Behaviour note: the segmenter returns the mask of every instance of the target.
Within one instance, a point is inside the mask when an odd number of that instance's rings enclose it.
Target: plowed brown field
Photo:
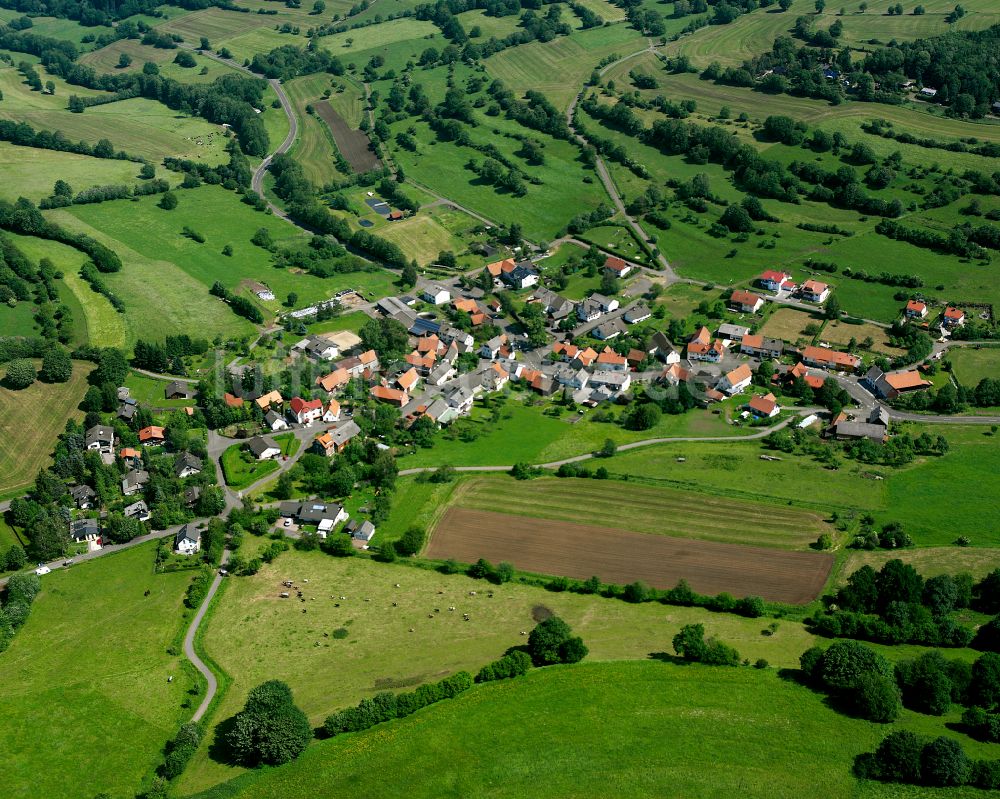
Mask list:
[[[320,101],[313,104],[320,117],[328,126],[341,153],[355,171],[360,173],[372,170],[381,166],[379,159],[370,149],[370,141],[364,132],[351,129],[343,118],[333,110],[329,102]]]
[[[595,574],[604,582],[620,584],[641,581],[660,589],[671,588],[684,578],[697,593],[712,595],[725,591],[735,596],[758,595],[767,600],[800,605],[815,599],[825,583],[833,563],[832,555],[812,552],[795,552],[652,535],[616,528],[539,519],[457,507],[448,508],[433,532],[425,555],[437,559],[451,558],[470,563],[482,557],[494,563],[508,561],[520,570],[585,579]]]

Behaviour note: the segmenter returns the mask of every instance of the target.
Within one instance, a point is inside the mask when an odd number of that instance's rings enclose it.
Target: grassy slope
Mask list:
[[[761,461],[758,456],[765,451],[759,443],[690,443],[648,448],[618,455],[606,464],[612,474],[638,475],[655,484],[695,487],[706,491],[753,498],[763,493],[780,500],[802,503],[819,510],[852,509],[872,512],[880,522],[902,521],[919,546],[941,546],[950,544],[960,535],[970,535],[975,546],[998,546],[1000,538],[982,519],[993,518],[1000,509],[994,475],[1000,474],[1000,447],[981,427],[929,426],[929,433],[945,435],[952,449],[945,457],[919,458],[911,465],[898,469],[865,466],[846,460],[837,471],[829,471],[808,457],[783,455],[780,461]],[[922,431],[918,426],[908,426],[913,436]],[[864,474],[884,476],[882,480],[867,479]],[[680,456],[687,458],[682,464],[675,460]]]
[[[307,114],[305,109],[308,104],[322,102],[322,94],[325,89],[331,88],[331,78],[326,72],[297,78],[287,83],[285,87],[299,120],[298,137],[292,153],[295,158],[302,166],[307,178],[319,186],[344,179],[334,163],[332,135],[320,116]]]
[[[0,745],[10,756],[0,774],[0,793],[8,797],[60,796],[69,799],[89,799],[102,790],[117,796],[132,796],[142,778],[152,770],[162,746],[191,711],[180,708],[192,684],[179,658],[165,654],[180,629],[183,593],[190,579],[190,573],[152,574],[153,549],[147,545],[43,577],[43,588],[27,623],[0,659],[5,689],[0,697],[0,714],[9,721],[0,728]]]
[[[542,604],[565,618],[585,639],[595,660],[644,659],[652,652],[668,648],[670,639],[682,624],[699,620],[751,657],[765,657],[779,665],[792,665],[812,639],[798,623],[782,622],[775,636],[762,637],[763,622],[691,609],[629,604],[573,594],[552,594],[541,589],[513,584],[496,587],[493,599],[486,596],[487,585],[461,575],[447,576],[424,570],[292,551],[253,577],[233,582],[208,623],[204,647],[233,680],[213,721],[217,723],[239,709],[252,685],[273,677],[287,681],[312,722],[319,723],[329,712],[392,685],[414,685],[460,669],[475,669],[498,656],[508,647],[524,642],[518,632],[532,628],[531,608]],[[234,775],[238,771],[213,762],[202,751],[181,782],[179,794],[202,789]],[[304,603],[278,598],[282,579],[310,580],[302,585],[306,597],[317,597]],[[350,636],[341,641],[323,636],[344,625]],[[335,673],[336,680],[317,680],[317,675]],[[471,613],[470,622],[462,621],[463,612]]]
[[[0,196],[11,201],[23,196],[36,202],[51,194],[54,182],[59,179],[66,181],[77,191],[94,185],[117,184],[134,184],[140,166],[134,162],[95,158],[88,156],[17,146],[5,142],[0,144]]]
[[[0,452],[0,494],[28,485],[34,478],[38,470],[50,462],[50,453],[57,436],[63,429],[68,418],[83,416],[76,409],[87,389],[86,378],[93,365],[76,362],[70,382],[59,384],[46,384],[38,382],[21,391],[13,391],[0,386],[0,431],[4,444]]]

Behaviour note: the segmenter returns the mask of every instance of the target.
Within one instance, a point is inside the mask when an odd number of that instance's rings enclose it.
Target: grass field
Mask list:
[[[60,796],[69,799],[89,799],[103,790],[116,797],[131,796],[159,759],[162,746],[192,711],[181,708],[193,683],[182,657],[166,654],[181,630],[182,597],[190,578],[190,573],[153,575],[153,545],[146,545],[46,575],[28,621],[0,660],[5,689],[0,697],[0,712],[7,721],[0,732],[0,746],[11,755],[0,775],[0,793],[8,797]],[[98,746],[98,741],[118,741],[122,745]]]
[[[172,110],[153,100],[136,98],[90,108],[80,115],[66,111],[66,98],[72,94],[85,97],[103,94],[77,86],[72,86],[38,68],[44,82],[51,79],[56,85],[55,95],[32,92],[15,68],[4,65],[0,70],[0,86],[4,99],[0,106],[0,118],[27,122],[37,129],[60,130],[70,138],[94,144],[107,137],[117,149],[158,162],[165,156],[177,156],[214,165],[226,161],[225,141],[220,126]]]
[[[920,574],[926,577],[944,573],[953,574],[963,572],[968,572],[978,579],[994,569],[1000,568],[1000,549],[948,547],[928,547],[920,549],[899,550],[890,552],[857,550],[850,551],[840,566],[839,573],[844,579],[863,565],[870,565],[877,570],[890,559],[899,559],[914,566]]]
[[[6,335],[29,336],[34,335],[38,332],[34,317],[36,306],[29,302],[22,301],[11,307],[5,303],[0,306],[0,327]]]
[[[541,91],[559,108],[565,109],[587,80],[591,72],[602,58],[613,53],[623,56],[643,49],[649,45],[634,29],[625,25],[613,25],[574,33],[547,43],[534,42],[507,49],[486,60],[486,68],[490,75],[501,80],[513,91],[519,95],[530,89]]]
[[[0,197],[12,201],[23,196],[36,202],[51,194],[55,181],[61,179],[68,182],[76,192],[95,185],[118,184],[134,184],[140,166],[135,163],[18,146],[3,142],[0,146]]]
[[[0,385],[0,436],[5,442],[0,452],[0,494],[24,487],[33,481],[38,470],[49,464],[51,451],[59,433],[63,431],[67,419],[83,417],[77,408],[87,389],[86,377],[94,366],[75,361],[72,378],[66,383],[48,384],[37,382],[22,391],[12,391]]]
[[[804,311],[792,308],[778,308],[767,319],[760,332],[764,335],[784,340],[793,344],[799,341],[807,344],[813,337],[805,333],[805,328],[811,324],[818,326],[822,324],[822,319],[815,315]]]
[[[830,321],[824,327],[820,336],[821,341],[827,342],[835,346],[846,347],[852,339],[861,342],[868,338],[873,340],[872,352],[885,354],[891,357],[905,354],[901,349],[890,346],[887,332],[885,328],[875,324],[867,323],[859,325],[851,324],[840,321]]]
[[[981,794],[969,788],[911,791],[896,786],[858,783],[850,772],[854,755],[875,748],[888,728],[835,713],[818,694],[769,670],[718,668],[646,661],[634,663],[592,663],[534,671],[522,678],[478,686],[454,700],[440,703],[405,719],[315,745],[295,764],[252,775],[197,799],[279,799],[290,796],[348,793],[362,799],[401,793],[415,797],[494,797],[501,799],[611,795],[618,797],[758,797],[762,799],[801,799],[821,785],[824,798],[835,799],[915,796],[963,799]],[[897,725],[931,735],[945,731],[940,719],[906,713]],[[983,757],[993,756],[993,748],[960,736],[965,747]]]
[[[121,201],[63,209],[52,214],[52,218],[75,229],[88,231],[118,251],[126,265],[121,272],[107,276],[108,285],[124,300],[130,341],[136,338],[160,338],[169,333],[195,333],[211,338],[215,335],[232,336],[248,332],[252,326],[223,307],[207,292],[217,279],[232,291],[240,291],[244,280],[267,283],[278,299],[261,305],[265,312],[276,313],[289,292],[295,292],[302,304],[327,298],[343,287],[386,292],[393,278],[389,272],[348,273],[325,279],[272,266],[270,252],[249,243],[257,228],[267,228],[278,245],[302,241],[302,233],[281,219],[256,212],[220,187],[207,186],[179,192],[179,207],[169,212],[156,207],[156,198],[145,198],[139,202]],[[180,233],[187,225],[207,238],[202,245]],[[226,244],[232,245],[235,254],[229,258],[220,253]],[[163,285],[175,285],[178,291],[162,292]]]
[[[671,637],[682,624],[700,620],[750,658],[765,657],[776,665],[792,665],[813,639],[798,622],[781,622],[775,636],[761,636],[765,623],[729,615],[711,614],[700,609],[637,605],[574,594],[556,594],[513,583],[494,588],[490,599],[484,583],[459,575],[447,576],[425,570],[291,551],[249,578],[232,582],[208,623],[204,639],[207,652],[233,680],[213,720],[216,724],[240,708],[249,689],[266,678],[286,679],[312,723],[319,723],[329,712],[391,687],[403,688],[438,678],[459,669],[474,669],[523,641],[518,632],[532,627],[532,609],[542,604],[567,620],[587,642],[593,660],[646,659],[650,652],[668,650]],[[208,787],[239,772],[211,761],[203,750],[179,784],[181,795]],[[283,579],[310,580],[304,586],[306,605],[278,598]],[[323,636],[341,626],[350,630],[343,642]],[[337,680],[317,680],[317,675],[335,673]],[[464,612],[470,613],[471,622],[462,621]],[[330,595],[348,597],[343,601],[330,599]],[[444,609],[456,605],[454,614]]]
[[[378,232],[380,236],[399,245],[408,258],[415,259],[420,266],[426,266],[437,261],[438,255],[443,251],[461,252],[464,248],[462,241],[440,224],[429,214],[421,213],[415,216],[389,224]]]
[[[983,427],[905,425],[914,437],[926,428],[932,435],[943,434],[952,448],[944,457],[920,458],[908,466],[897,468],[868,467],[846,459],[836,471],[825,469],[817,462],[804,456],[782,455],[781,461],[760,461],[759,455],[766,451],[758,442],[687,443],[650,447],[619,454],[605,464],[613,475],[627,474],[655,485],[681,487],[755,500],[762,494],[826,513],[835,509],[873,512],[878,522],[901,521],[918,546],[947,546],[962,534],[970,537],[975,547],[1000,547],[1000,536],[981,521],[1000,511],[994,475],[1000,473],[1000,447]]]
[[[789,507],[709,496],[692,492],[609,481],[586,479],[549,478],[517,483],[511,477],[481,477],[464,483],[452,496],[453,505],[481,510],[491,510],[543,519],[600,523],[641,532],[721,542],[788,549],[806,549],[820,534],[832,531],[820,515]]]
[[[1000,379],[1000,349],[987,347],[980,349],[968,347],[953,348],[946,357],[952,362],[952,371],[956,379],[965,386],[972,388],[984,378]]]
[[[154,379],[130,370],[124,385],[130,389],[131,396],[143,405],[151,407],[177,408],[194,405],[194,400],[186,400],[178,399],[166,400],[164,392],[169,381]]]

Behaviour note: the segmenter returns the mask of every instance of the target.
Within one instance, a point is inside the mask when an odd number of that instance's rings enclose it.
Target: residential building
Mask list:
[[[378,385],[373,387],[370,392],[372,397],[378,401],[401,408],[409,402],[409,397],[407,392],[385,386]]]
[[[289,416],[295,421],[300,424],[309,424],[321,418],[323,413],[323,405],[321,400],[317,399],[307,401],[300,397],[294,397],[289,403]]]
[[[647,320],[652,317],[652,312],[646,304],[642,303],[637,303],[626,310],[623,315],[625,322],[629,324],[636,324]]]
[[[503,389],[509,381],[510,376],[506,369],[498,363],[492,363],[490,367],[483,372],[483,387],[489,391],[498,391]]]
[[[248,450],[258,460],[269,460],[278,457],[281,453],[281,449],[276,442],[269,438],[259,436],[255,436],[247,441],[246,446]]]
[[[268,410],[264,416],[266,426],[273,432],[289,429],[288,423],[282,415],[273,410]]]
[[[451,294],[449,290],[438,284],[431,284],[421,292],[421,298],[425,301],[437,305],[442,305],[451,301]]]
[[[628,275],[632,270],[632,266],[621,258],[612,256],[608,256],[604,264],[604,269],[613,274],[615,277],[622,278]]]
[[[768,270],[757,277],[756,282],[763,288],[772,292],[787,291],[789,286],[795,286],[791,281],[791,275],[784,272],[772,270]]]
[[[149,475],[147,471],[138,469],[130,469],[124,476],[121,483],[121,489],[124,496],[130,496],[140,491],[149,481]]]
[[[305,351],[312,359],[330,361],[337,357],[340,352],[339,347],[334,343],[328,339],[317,336],[310,336],[305,347]]]
[[[857,370],[861,364],[861,359],[851,354],[816,346],[807,346],[802,349],[801,354],[802,361],[807,365],[832,370],[848,371],[852,372]]]
[[[95,425],[87,430],[85,434],[85,447],[89,450],[95,450],[106,453],[111,453],[114,449],[114,445],[115,435],[112,427],[101,425]]]
[[[830,287],[825,283],[812,279],[804,281],[800,289],[800,295],[803,300],[815,303],[824,303],[830,294]]]
[[[75,504],[78,509],[85,510],[92,507],[96,494],[90,486],[84,484],[71,487],[69,493]]]
[[[628,391],[632,383],[630,373],[626,371],[596,370],[590,377],[589,386],[606,386],[614,392],[621,392]]]
[[[148,426],[138,431],[138,436],[140,443],[144,446],[158,446],[163,444],[165,440],[164,428],[157,426]]]
[[[198,474],[202,471],[203,465],[201,460],[189,452],[181,452],[176,455],[174,462],[174,470],[176,478],[181,479]]]
[[[752,372],[749,366],[744,363],[722,376],[715,388],[721,392],[731,395],[736,394],[741,392],[751,384],[752,378]]]
[[[125,506],[123,509],[124,516],[135,519],[139,521],[147,521],[150,517],[150,513],[147,504],[142,499]]]
[[[497,358],[508,343],[508,339],[506,334],[500,334],[482,344],[478,352],[482,358],[493,360]]]
[[[613,339],[628,331],[621,319],[612,319],[592,329],[591,335],[600,340],[605,341]]]
[[[621,355],[606,347],[598,356],[596,360],[596,368],[604,370],[619,371],[627,371],[628,365],[626,357]]]
[[[69,528],[70,536],[76,543],[93,542],[98,545],[100,544],[101,531],[98,519],[86,518],[72,521]]]
[[[747,410],[756,418],[771,418],[778,415],[781,409],[773,393],[769,393],[765,395],[754,395],[746,405]]]
[[[525,261],[517,264],[512,270],[502,272],[501,276],[501,280],[510,287],[516,289],[525,289],[538,284],[539,280],[539,274],[533,267],[530,261]]]
[[[756,313],[764,306],[764,299],[758,295],[745,290],[737,290],[732,292],[729,302],[730,306],[735,310],[744,313]]]
[[[717,333],[720,338],[736,342],[742,341],[743,337],[750,333],[748,327],[733,324],[724,323],[719,325]]]
[[[397,386],[405,392],[412,393],[413,389],[419,384],[420,378],[417,370],[412,367],[400,375],[396,379]]]
[[[344,368],[340,367],[326,375],[316,379],[316,384],[321,388],[328,393],[333,393],[347,385],[351,378],[351,374]]]
[[[365,520],[359,523],[352,519],[345,527],[345,532],[351,535],[353,539],[367,543],[371,541],[376,531],[375,527],[369,520]]]
[[[959,327],[965,325],[966,317],[964,311],[950,306],[948,306],[943,313],[942,320],[943,327],[950,328]]]
[[[322,421],[326,423],[333,423],[340,420],[341,412],[341,407],[339,402],[334,399],[330,399],[326,405],[322,417]]]
[[[904,314],[907,319],[922,319],[926,317],[928,312],[928,308],[925,302],[918,300],[909,300],[905,308]]]
[[[532,299],[542,305],[547,315],[554,320],[559,320],[568,316],[573,312],[574,305],[571,301],[552,291],[546,288],[537,288]]]
[[[873,365],[861,380],[862,384],[875,395],[884,399],[891,400],[896,398],[902,394],[926,389],[933,385],[928,381],[924,380],[916,369],[890,373],[883,372],[877,365]]]
[[[191,524],[186,524],[175,534],[174,541],[174,550],[179,554],[190,555],[198,553],[201,547],[201,532]]]
[[[758,334],[748,334],[743,337],[740,343],[740,353],[754,357],[775,359],[781,357],[784,349],[784,342],[778,339],[768,338]]]
[[[669,340],[663,332],[656,332],[652,338],[653,354],[668,365],[679,363],[680,359],[680,354]]]
[[[281,405],[284,401],[280,393],[276,390],[272,390],[258,397],[255,401],[258,407],[265,411],[269,409],[274,405]]]
[[[182,399],[186,400],[194,397],[195,391],[191,385],[185,382],[179,381],[173,381],[168,383],[164,390],[165,398],[169,400],[176,399]]]

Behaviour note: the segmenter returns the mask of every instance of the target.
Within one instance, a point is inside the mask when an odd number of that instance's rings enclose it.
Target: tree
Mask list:
[[[603,458],[609,458],[614,456],[617,450],[617,447],[612,439],[608,438],[605,441],[600,450],[598,451],[597,456]]]
[[[250,691],[244,708],[234,717],[232,728],[226,735],[226,740],[235,759],[245,766],[278,765],[292,761],[305,749],[312,737],[312,730],[307,717],[294,703],[291,690],[283,681],[271,680],[256,687]]]
[[[827,299],[824,310],[824,314],[827,319],[832,320],[839,319],[842,313],[840,302],[836,295],[834,294]]]
[[[892,667],[884,657],[865,645],[852,640],[841,640],[833,643],[824,653],[818,667],[818,675],[824,685],[833,690],[849,690],[855,688],[863,674],[873,673],[890,679],[893,675]]]
[[[294,485],[293,479],[289,473],[286,471],[280,475],[275,487],[272,492],[276,499],[281,500],[287,500],[291,497]]]
[[[822,14],[825,9],[826,4],[824,0],[815,0],[815,6],[817,14]]]
[[[877,673],[869,672],[861,675],[855,687],[854,702],[855,709],[862,717],[877,723],[889,723],[897,719],[902,709],[902,705],[898,688],[893,678]]]
[[[13,360],[8,363],[4,380],[4,385],[13,390],[22,390],[33,384],[37,377],[36,371],[34,365],[31,360],[23,358],[19,358]]]
[[[957,786],[967,783],[971,765],[961,745],[954,739],[941,736],[925,746],[921,754],[921,776],[924,783],[934,786]]]
[[[39,375],[46,383],[65,383],[72,377],[72,362],[68,352],[60,346],[54,345],[43,354],[42,367]]]
[[[754,228],[753,222],[748,212],[742,205],[732,204],[726,208],[720,219],[720,223],[733,232],[752,232]]]
[[[630,412],[625,415],[625,425],[627,429],[640,431],[650,429],[658,424],[662,416],[660,408],[655,403],[644,403],[634,407]]]
[[[585,656],[588,650],[580,638],[572,636],[572,631],[568,624],[556,615],[537,624],[529,635],[528,651],[535,666],[577,662]]]
[[[298,296],[296,292],[289,292],[286,298],[286,302],[285,303],[286,307],[293,308],[298,301]]]
[[[191,53],[183,50],[178,52],[174,59],[174,63],[184,68],[191,68],[195,67],[197,62]]]
[[[778,0],[778,5],[782,11],[787,11],[791,7],[793,0]]]
[[[403,267],[400,279],[400,285],[405,288],[411,288],[416,285],[418,277],[417,269],[415,263],[411,262]]]
[[[127,53],[123,53],[120,54],[118,62],[118,68],[125,69],[132,65],[133,60],[131,56]]]
[[[864,776],[891,782],[919,783],[920,778],[922,743],[913,731],[899,730],[891,733],[883,739],[874,755],[875,771]]]
[[[972,667],[971,680],[968,692],[970,703],[984,708],[988,710],[994,710],[1000,703],[1000,654],[993,652],[988,652],[975,661]]]
[[[426,532],[421,528],[413,526],[407,529],[402,536],[396,543],[397,552],[401,555],[406,556],[417,555],[423,547],[426,539]]]
[[[3,560],[3,569],[9,571],[16,571],[24,568],[27,562],[27,557],[23,548],[18,544],[12,544],[5,554]]]
[[[923,587],[923,579],[911,565],[905,564],[900,560],[895,559],[886,563],[878,574],[876,581],[878,592],[879,611],[883,611],[891,602],[901,602],[911,604],[920,604]]]
[[[158,205],[162,210],[174,210],[178,204],[177,196],[172,191],[167,191],[162,195]]]

